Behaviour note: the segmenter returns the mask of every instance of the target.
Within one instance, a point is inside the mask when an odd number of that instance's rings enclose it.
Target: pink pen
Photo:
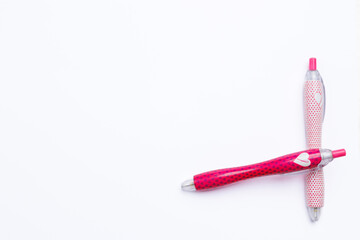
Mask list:
[[[309,149],[311,150],[301,151],[283,156],[267,161],[255,164],[239,167],[216,170],[203,173],[196,175],[191,179],[183,182],[182,189],[186,191],[191,191],[204,190],[222,186],[239,181],[251,178],[269,175],[279,174],[322,168],[335,158],[341,157],[347,155],[344,149],[332,151],[327,149]]]
[[[306,80],[304,88],[304,112],[305,118],[306,140],[308,149],[321,148],[322,124],[325,111],[325,91],[322,79],[316,68],[316,58],[310,58],[309,63],[309,69],[306,74]],[[322,169],[315,169],[306,174],[306,201],[310,217],[312,221],[317,221],[320,216],[320,211],[324,204],[324,177]]]

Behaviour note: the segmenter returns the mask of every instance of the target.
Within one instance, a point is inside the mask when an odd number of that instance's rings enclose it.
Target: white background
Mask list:
[[[182,239],[355,239],[359,239],[360,198],[359,193],[359,63],[358,12],[360,4],[354,0],[343,1],[233,0],[132,1],[108,0],[34,1],[0,0],[0,239]],[[304,126],[302,108],[302,90],[309,57],[317,57],[319,70],[326,86],[327,102],[323,133],[323,146],[331,149],[346,148],[348,155],[331,163],[325,169],[326,194],[325,205],[319,222],[311,224],[305,207],[303,175],[277,176],[254,179],[214,191],[199,193],[182,192],[180,183],[197,173],[213,169],[250,164],[305,149]]]

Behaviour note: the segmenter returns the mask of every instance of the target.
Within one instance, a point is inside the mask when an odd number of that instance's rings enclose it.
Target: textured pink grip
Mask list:
[[[321,146],[322,125],[324,106],[324,90],[321,81],[306,81],[304,90],[305,110],[305,119],[306,135],[307,145],[309,149],[316,148],[320,148]],[[308,207],[322,207],[324,203],[324,177],[322,169],[314,169],[306,175],[306,201]]]
[[[320,163],[321,159],[321,155],[318,149],[310,149],[312,150],[303,151],[295,153],[290,154],[261,163],[240,167],[231,168],[223,169],[207,172],[200,174],[194,176],[194,183],[196,190],[202,190],[221,186],[245,179],[267,175],[286,173],[314,168]]]

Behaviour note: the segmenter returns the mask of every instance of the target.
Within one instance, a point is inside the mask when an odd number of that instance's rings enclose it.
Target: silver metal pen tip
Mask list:
[[[319,220],[321,212],[321,208],[317,207],[313,207],[315,208],[310,207],[309,209],[308,207],[309,214],[312,221],[314,222]]]
[[[194,181],[191,179],[184,181],[181,186],[182,190],[187,191],[196,191],[195,184],[194,186]]]

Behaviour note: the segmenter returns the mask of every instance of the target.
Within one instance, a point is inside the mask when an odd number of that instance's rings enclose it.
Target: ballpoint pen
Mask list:
[[[306,170],[324,167],[335,158],[346,156],[345,150],[343,149],[333,151],[326,149],[311,149],[286,155],[267,161],[255,164],[239,167],[229,168],[211,171],[196,175],[191,179],[183,182],[182,189],[186,191],[191,191],[204,190],[222,186],[239,181],[251,178],[269,175],[280,174]]]
[[[325,111],[325,91],[321,76],[320,75],[316,68],[316,58],[310,58],[309,63],[309,69],[306,74],[306,79],[304,89],[304,112],[305,118],[306,140],[308,149],[321,148],[322,124]],[[320,216],[320,211],[324,204],[324,180],[323,169],[315,169],[306,174],[305,180],[306,196],[306,202],[311,220],[316,222]]]

